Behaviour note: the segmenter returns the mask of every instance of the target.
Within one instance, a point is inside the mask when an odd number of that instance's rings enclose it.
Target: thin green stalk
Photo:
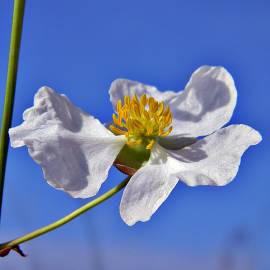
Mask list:
[[[8,134],[8,130],[11,124],[13,109],[15,91],[17,70],[20,44],[23,20],[25,1],[23,0],[14,0],[14,6],[13,15],[11,36],[9,57],[8,64],[8,68],[6,86],[6,90],[2,120],[0,139],[0,214],[1,214],[4,183],[5,172],[8,150],[9,139]]]
[[[126,186],[130,178],[130,176],[129,176],[119,184],[110,190],[99,197],[93,200],[64,217],[55,222],[41,228],[25,235],[8,242],[4,243],[0,245],[0,255],[6,250],[7,250],[18,247],[18,245],[40,236],[58,228],[63,225],[69,222],[80,215],[92,208],[93,208],[108,199],[121,190]]]

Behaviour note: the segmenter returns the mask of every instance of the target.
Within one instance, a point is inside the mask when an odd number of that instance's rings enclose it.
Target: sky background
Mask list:
[[[112,108],[108,96],[109,85],[115,78],[128,78],[156,86],[161,90],[171,89],[178,90],[183,89],[193,71],[203,64],[225,66],[234,78],[238,91],[238,103],[230,123],[243,123],[252,126],[262,134],[263,140],[258,146],[250,148],[243,157],[239,172],[234,181],[225,187],[188,187],[180,183],[150,221],[129,227],[121,220],[118,209],[121,193],[58,230],[23,245],[23,249],[29,256],[24,259],[13,253],[0,260],[0,269],[9,270],[63,269],[68,270],[176,269],[191,270],[270,270],[270,190],[269,171],[270,157],[269,153],[270,77],[269,65],[270,57],[270,1],[199,1],[122,0],[106,1],[102,0],[56,1],[29,0],[26,5],[13,120],[13,127],[21,123],[23,111],[32,105],[34,94],[40,86],[47,85],[68,96],[72,102],[104,122],[111,121]],[[1,242],[6,241],[52,222],[69,213],[89,200],[74,199],[60,191],[56,191],[44,181],[41,169],[29,156],[25,147],[9,151],[0,236]],[[0,103],[2,108],[5,84],[12,13],[12,1],[0,0]],[[125,177],[113,168],[100,193],[119,183]]]

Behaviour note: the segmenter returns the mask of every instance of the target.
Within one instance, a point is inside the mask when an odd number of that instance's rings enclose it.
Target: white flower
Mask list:
[[[113,123],[110,127],[111,131],[94,118],[73,105],[66,96],[58,94],[48,87],[42,87],[35,96],[33,107],[25,111],[23,117],[24,121],[19,127],[11,128],[9,132],[12,146],[17,147],[26,145],[32,158],[41,165],[46,179],[53,187],[63,190],[74,197],[86,198],[95,195],[107,177],[109,168],[115,163],[119,169],[129,167],[133,168],[134,173],[124,191],[120,207],[121,216],[128,225],[132,225],[138,221],[147,221],[169,195],[179,180],[190,186],[203,185],[224,185],[230,182],[236,175],[242,154],[250,145],[254,145],[262,141],[259,133],[247,125],[232,125],[222,128],[230,119],[236,104],[237,94],[232,76],[223,68],[219,67],[202,66],[193,73],[190,80],[184,90],[179,92],[168,91],[160,92],[154,87],[128,80],[120,79],[113,82],[109,91],[111,101],[117,113],[113,117]]]

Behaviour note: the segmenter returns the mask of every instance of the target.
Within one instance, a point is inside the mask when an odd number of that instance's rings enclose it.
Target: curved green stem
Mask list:
[[[7,249],[11,249],[18,246],[18,245],[40,236],[58,228],[74,219],[85,212],[92,208],[93,208],[108,199],[121,190],[126,186],[130,178],[130,176],[129,176],[119,184],[110,190],[99,197],[89,202],[83,206],[74,211],[68,215],[62,218],[55,222],[41,228],[25,235],[8,242],[4,243],[0,245],[0,253],[5,250]]]
[[[13,15],[11,36],[9,56],[8,65],[7,79],[6,84],[6,91],[2,118],[2,122],[0,140],[0,214],[2,207],[2,202],[4,183],[5,171],[7,156],[9,139],[8,136],[8,130],[11,124],[13,108],[15,91],[17,70],[20,44],[22,28],[23,20],[24,8],[25,0],[14,0],[14,6]]]

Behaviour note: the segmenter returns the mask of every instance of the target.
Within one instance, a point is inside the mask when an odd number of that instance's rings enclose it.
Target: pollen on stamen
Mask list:
[[[141,144],[143,141],[147,149],[151,149],[155,143],[157,137],[162,136],[162,137],[167,136],[171,133],[172,129],[172,114],[170,108],[163,103],[165,102],[159,102],[152,97],[148,97],[144,94],[139,98],[135,95],[131,97],[129,96],[124,96],[123,100],[118,100],[116,107],[116,114],[113,114],[113,124],[109,127],[112,132],[117,135],[125,135],[128,140],[127,144],[132,145]]]

